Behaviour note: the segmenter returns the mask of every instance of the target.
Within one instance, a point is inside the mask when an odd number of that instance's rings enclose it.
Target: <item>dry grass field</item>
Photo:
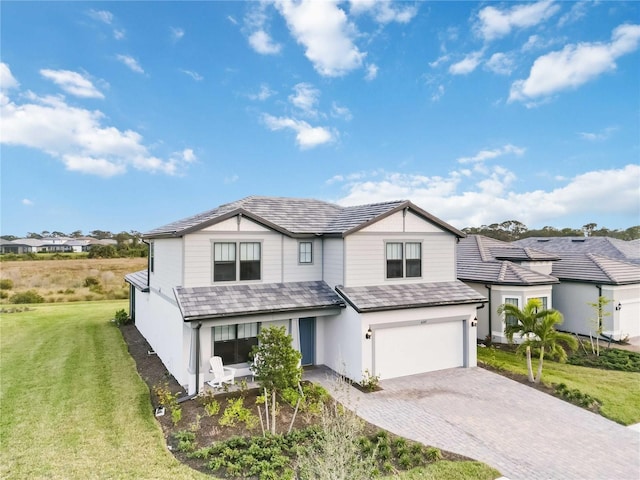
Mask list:
[[[42,297],[45,302],[67,302],[118,299],[128,299],[128,287],[123,278],[125,274],[146,268],[147,264],[147,258],[114,258],[108,259],[35,260],[31,261],[9,261],[0,263],[0,283],[3,287],[0,291],[0,303],[6,304],[11,302],[13,294],[34,291]]]

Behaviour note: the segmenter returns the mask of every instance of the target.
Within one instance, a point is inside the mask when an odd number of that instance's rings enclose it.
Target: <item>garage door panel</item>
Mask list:
[[[376,330],[374,338],[375,374],[379,375],[381,379],[403,376],[449,368],[460,367],[464,365],[464,348],[463,325],[462,321],[439,323],[388,328]]]

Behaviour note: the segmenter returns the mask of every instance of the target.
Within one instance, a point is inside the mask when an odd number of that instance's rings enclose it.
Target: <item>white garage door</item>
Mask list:
[[[463,321],[448,322],[377,329],[374,335],[374,366],[375,374],[379,375],[381,379],[390,378],[456,367],[462,367],[464,363],[464,350]]]

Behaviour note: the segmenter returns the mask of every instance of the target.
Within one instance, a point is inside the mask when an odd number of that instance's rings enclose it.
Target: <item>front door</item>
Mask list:
[[[315,356],[315,317],[299,318],[300,345],[300,349],[302,356],[301,364],[304,366],[314,364]]]

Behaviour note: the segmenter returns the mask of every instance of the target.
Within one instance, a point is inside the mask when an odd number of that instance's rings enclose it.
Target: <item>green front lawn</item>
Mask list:
[[[601,402],[600,414],[623,425],[630,425],[640,422],[640,373],[605,370],[560,363],[545,359],[543,365],[542,382],[548,385],[564,383],[569,389],[576,389],[597,399]],[[527,376],[527,370],[525,357],[508,351],[491,348],[478,348],[478,360],[496,368]],[[535,357],[533,363],[535,373],[538,363]]]
[[[2,314],[0,318],[1,341],[0,376],[0,479],[54,479],[97,478],[138,479],[213,479],[182,464],[169,453],[160,427],[153,416],[148,387],[139,376],[119,330],[110,320],[117,310],[128,307],[126,300],[79,303],[32,305],[29,311]],[[392,477],[408,480],[445,478],[458,479],[492,479],[499,476],[498,471],[478,462],[439,462]]]
[[[109,321],[118,309],[127,308],[127,301],[107,301],[68,304],[32,305],[33,311],[2,314],[0,321],[1,336],[0,389],[0,478],[13,479],[36,478],[58,479],[81,478],[181,479],[208,478],[181,464],[167,451],[162,433],[152,414],[148,388],[138,375],[119,330]]]

